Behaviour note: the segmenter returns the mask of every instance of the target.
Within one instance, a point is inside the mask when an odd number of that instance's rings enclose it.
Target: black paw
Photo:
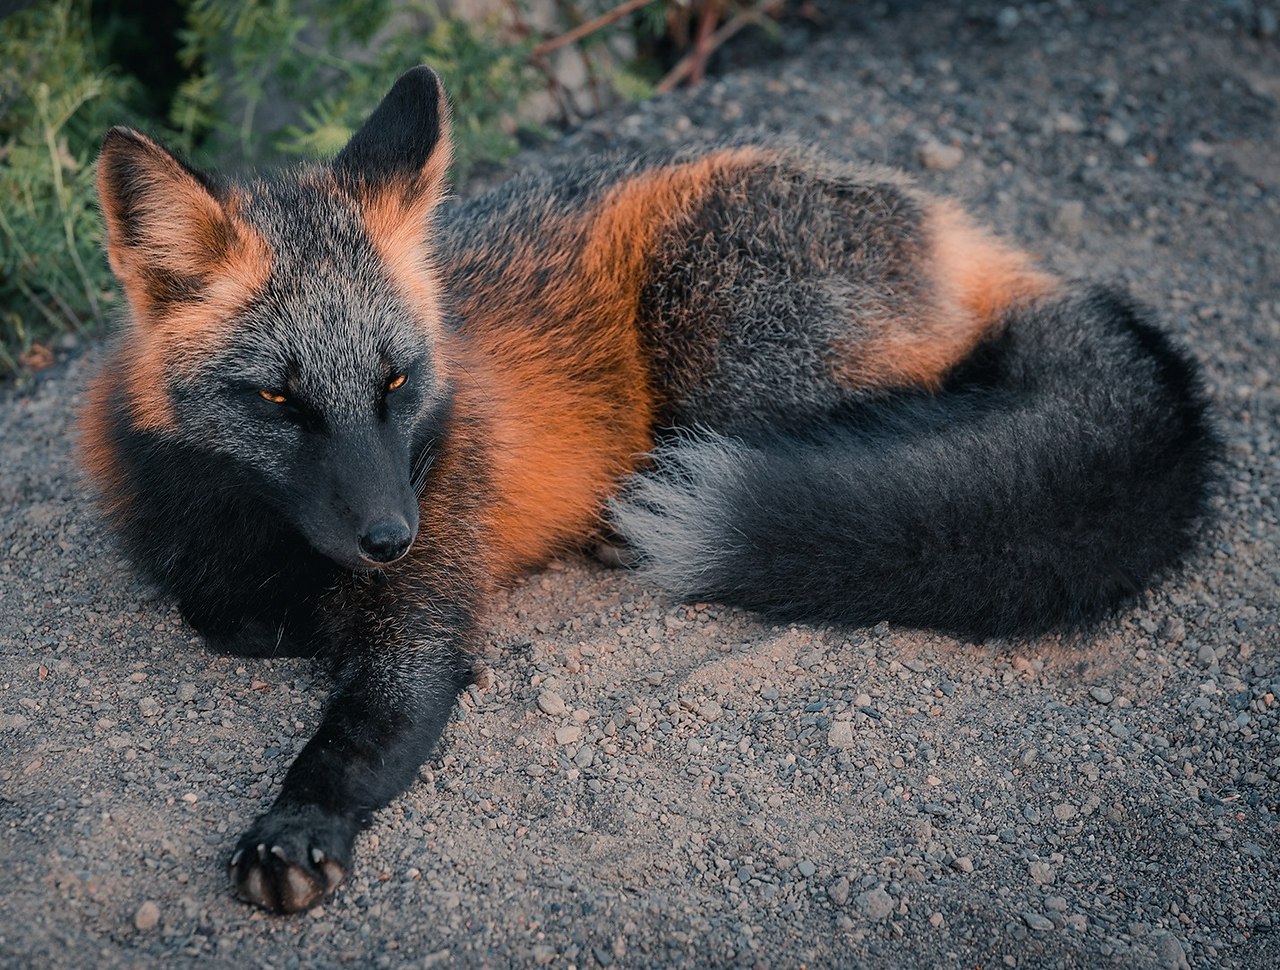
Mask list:
[[[230,873],[237,895],[243,900],[275,913],[292,913],[309,909],[322,901],[343,881],[350,866],[352,846],[357,829],[355,820],[326,813],[314,806],[277,806],[261,817],[241,839],[230,861]]]

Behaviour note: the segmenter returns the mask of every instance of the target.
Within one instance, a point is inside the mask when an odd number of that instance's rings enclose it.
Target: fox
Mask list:
[[[766,138],[575,161],[516,176],[467,200],[448,197],[451,110],[439,77],[425,65],[406,72],[333,160],[229,179],[198,169],[139,131],[115,126],[104,138],[96,173],[109,262],[125,296],[123,320],[80,410],[80,453],[103,517],[131,560],[212,647],[232,654],[313,656],[333,682],[320,724],[285,775],[277,798],[236,843],[227,866],[235,895],[274,914],[308,910],[332,894],[352,868],[355,836],[416,779],[476,669],[486,607],[496,589],[557,555],[598,546],[675,599],[740,606],[775,621],[859,627],[884,621],[975,640],[1083,630],[1122,609],[1190,556],[1210,504],[1219,447],[1199,368],[1142,305],[1118,287],[1061,279],[947,201],[892,170],[830,159],[811,146]]]

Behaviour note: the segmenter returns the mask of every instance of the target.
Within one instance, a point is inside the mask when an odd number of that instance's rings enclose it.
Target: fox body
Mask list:
[[[130,316],[82,411],[82,452],[108,518],[136,563],[173,596],[190,624],[229,651],[314,653],[332,667],[335,688],[321,726],[286,776],[277,803],[246,832],[231,857],[232,880],[243,898],[277,912],[311,907],[344,878],[356,831],[413,780],[467,682],[487,592],[558,551],[618,533],[637,567],[677,595],[740,604],[781,618],[861,624],[883,619],[981,637],[1086,624],[1120,605],[1185,554],[1203,507],[1215,448],[1194,368],[1122,293],[1061,282],[942,202],[891,172],[832,163],[793,147],[744,145],[527,175],[470,202],[442,201],[449,151],[447,106],[436,75],[422,67],[406,74],[332,164],[232,184],[195,171],[138,132],[112,130],[97,169],[111,263],[127,294]]]

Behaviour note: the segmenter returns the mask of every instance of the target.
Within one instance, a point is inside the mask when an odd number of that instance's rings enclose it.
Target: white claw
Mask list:
[[[271,854],[283,861],[287,862],[288,860],[285,851],[279,846],[273,846],[271,849]]]
[[[229,866],[232,867],[236,866],[244,856],[244,849],[237,849],[230,860]]]
[[[324,852],[318,848],[313,847],[310,851],[311,858],[314,864],[318,865],[324,862],[326,858],[326,856]]]
[[[266,855],[266,845],[261,843],[257,845],[257,853],[261,861],[265,861]]]

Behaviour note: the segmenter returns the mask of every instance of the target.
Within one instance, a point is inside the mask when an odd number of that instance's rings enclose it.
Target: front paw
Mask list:
[[[316,906],[343,881],[350,866],[352,846],[357,829],[355,820],[326,813],[314,806],[277,806],[260,818],[241,839],[230,861],[230,873],[237,895],[243,900],[275,913],[294,913]]]

